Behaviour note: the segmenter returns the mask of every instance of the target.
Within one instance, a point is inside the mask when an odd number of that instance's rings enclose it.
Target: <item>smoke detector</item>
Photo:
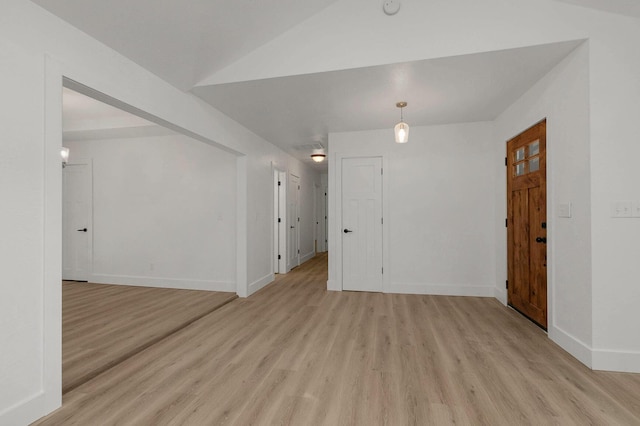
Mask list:
[[[399,11],[401,4],[400,5],[400,0],[384,0],[383,5],[383,10],[385,14],[390,15],[388,16],[394,15]]]

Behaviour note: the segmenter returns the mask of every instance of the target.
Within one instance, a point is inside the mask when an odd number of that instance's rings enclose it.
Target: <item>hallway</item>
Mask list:
[[[592,372],[549,340],[543,331],[492,298],[448,297],[326,291],[327,256],[322,253],[249,298],[235,300],[66,394],[61,408],[35,425],[81,424],[182,425],[234,424],[336,425],[479,424],[638,424],[640,420],[640,375]]]

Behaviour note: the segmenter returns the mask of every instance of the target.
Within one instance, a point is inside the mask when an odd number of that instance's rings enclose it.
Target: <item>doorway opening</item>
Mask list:
[[[92,91],[66,80],[63,89],[63,143],[71,152],[62,174],[62,393],[69,392],[101,373],[237,298],[236,262],[238,191],[238,168],[235,154],[155,123],[91,96]]]

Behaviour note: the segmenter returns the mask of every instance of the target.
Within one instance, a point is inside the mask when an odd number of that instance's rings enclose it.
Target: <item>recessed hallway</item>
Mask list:
[[[249,298],[235,300],[66,394],[62,408],[35,424],[42,425],[76,424],[187,425],[224,424],[358,425],[455,424],[638,424],[640,420],[640,375],[592,372],[549,340],[540,329],[491,298],[402,295],[326,291],[327,255],[319,255]]]

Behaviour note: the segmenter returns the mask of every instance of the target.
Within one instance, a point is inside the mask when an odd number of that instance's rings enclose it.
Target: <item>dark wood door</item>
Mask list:
[[[539,123],[507,142],[507,194],[508,266],[508,304],[545,329],[547,328],[547,300],[546,243],[547,239],[546,224],[546,120]]]

